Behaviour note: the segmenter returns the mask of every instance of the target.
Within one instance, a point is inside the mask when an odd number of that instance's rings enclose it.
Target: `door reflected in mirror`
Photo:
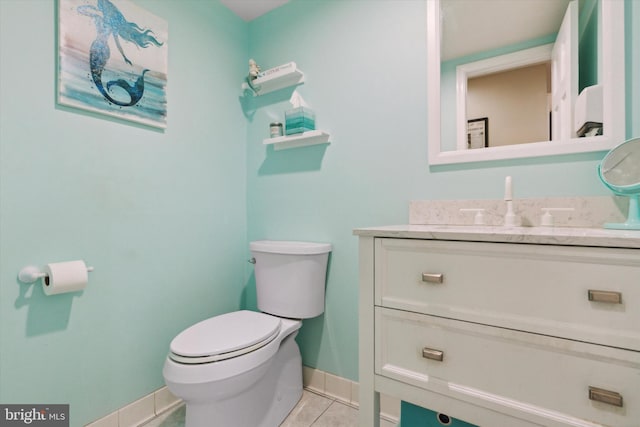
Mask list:
[[[624,49],[616,46],[624,41],[624,29],[620,28],[620,22],[624,22],[624,6],[613,0],[428,0],[429,94],[437,93],[440,109],[433,99],[429,101],[430,146],[430,164],[438,164],[548,155],[609,149],[621,140],[624,134]],[[484,118],[488,121],[486,145],[470,142],[475,136],[477,120]],[[437,116],[437,128],[431,128]],[[433,65],[432,60],[437,60],[438,69]]]

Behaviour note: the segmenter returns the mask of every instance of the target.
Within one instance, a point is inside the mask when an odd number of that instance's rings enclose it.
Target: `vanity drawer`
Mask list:
[[[600,425],[622,427],[637,427],[640,419],[640,352],[619,349],[476,324],[397,310],[375,307],[375,370],[376,374],[449,396],[547,426],[594,426],[584,420]]]
[[[375,299],[376,305],[583,341],[640,351],[640,250],[628,249],[469,242],[378,238],[375,242]]]

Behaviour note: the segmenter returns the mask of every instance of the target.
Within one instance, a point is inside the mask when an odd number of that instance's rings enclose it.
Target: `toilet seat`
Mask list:
[[[252,352],[268,344],[279,334],[281,327],[281,319],[267,314],[243,310],[213,317],[200,322],[186,329],[175,337],[170,344],[170,352],[169,357],[176,362],[184,364],[198,364],[209,363],[228,359]]]

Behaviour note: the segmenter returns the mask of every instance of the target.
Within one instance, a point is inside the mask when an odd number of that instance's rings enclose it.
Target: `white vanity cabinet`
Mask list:
[[[627,234],[612,232],[607,244],[625,247],[604,247],[602,239],[559,239],[555,236],[522,237],[516,234],[484,235],[473,234],[461,241],[461,226],[451,232],[432,233],[428,226],[409,226],[408,230],[363,229],[355,231],[360,237],[360,422],[361,427],[377,426],[379,392],[485,427],[546,426],[586,426],[640,427],[640,243],[640,233],[629,241]]]

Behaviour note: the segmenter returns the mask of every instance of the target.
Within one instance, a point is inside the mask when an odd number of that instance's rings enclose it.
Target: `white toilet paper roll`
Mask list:
[[[43,283],[43,290],[46,295],[51,295],[79,291],[85,289],[88,281],[88,274],[87,267],[84,261],[80,260],[74,261],[47,264],[43,271],[48,275],[42,279]]]

